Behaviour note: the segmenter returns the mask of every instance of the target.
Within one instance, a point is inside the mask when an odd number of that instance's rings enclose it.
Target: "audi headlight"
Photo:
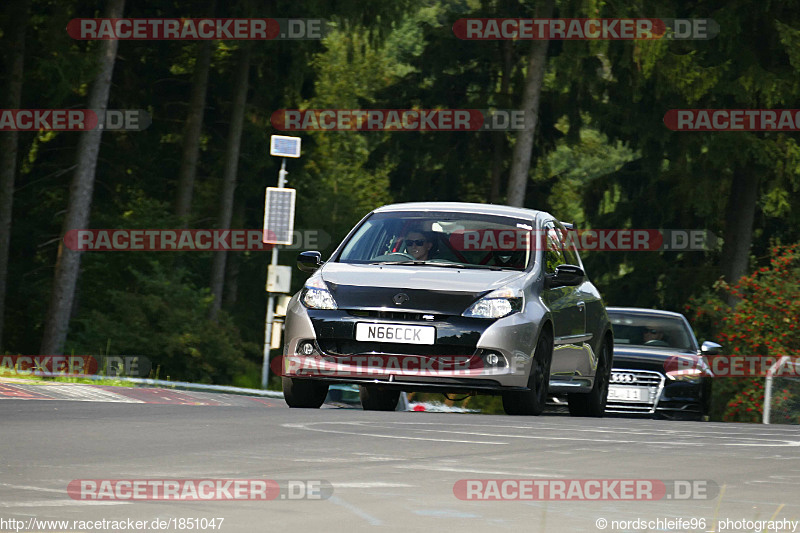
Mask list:
[[[683,357],[677,356],[666,363],[667,367],[666,375],[668,379],[675,381],[680,381],[696,383],[705,377],[713,377],[713,373],[702,357],[691,357],[687,356]]]
[[[494,319],[504,317],[522,310],[523,304],[523,292],[519,289],[503,288],[491,292],[480,299],[470,306],[461,316],[476,318],[489,318]]]
[[[337,305],[333,297],[326,284],[320,275],[314,275],[307,280],[300,299],[305,307],[313,309],[319,309],[332,310],[337,309]]]
[[[696,382],[700,380],[706,374],[703,370],[699,368],[692,368],[694,369],[678,370],[670,371],[666,373],[667,377],[671,380],[680,381],[692,382]]]

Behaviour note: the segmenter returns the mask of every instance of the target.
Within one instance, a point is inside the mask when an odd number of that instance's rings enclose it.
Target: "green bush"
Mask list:
[[[222,384],[242,383],[258,369],[259,350],[257,346],[242,343],[238,331],[226,313],[221,312],[217,324],[206,317],[212,299],[208,289],[199,289],[186,280],[186,272],[179,268],[166,268],[156,261],[151,261],[146,272],[130,266],[123,277],[129,280],[125,288],[106,289],[100,298],[95,297],[95,305],[74,320],[68,350],[73,353],[140,355],[150,358],[154,374],[163,379]]]

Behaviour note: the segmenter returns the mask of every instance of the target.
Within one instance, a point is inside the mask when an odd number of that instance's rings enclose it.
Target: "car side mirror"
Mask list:
[[[582,268],[572,265],[563,264],[556,267],[555,273],[545,275],[545,288],[555,288],[565,286],[576,286],[582,283],[585,279],[585,273]]]
[[[703,341],[701,348],[701,353],[707,355],[718,355],[722,347],[720,344],[714,342],[708,341]]]
[[[304,251],[299,254],[297,258],[297,266],[301,271],[308,272],[315,272],[322,264],[320,251]]]

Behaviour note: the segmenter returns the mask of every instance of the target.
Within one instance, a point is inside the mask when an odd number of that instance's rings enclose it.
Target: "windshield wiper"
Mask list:
[[[494,271],[498,271],[504,269],[498,266],[492,265],[482,265],[459,263],[445,263],[433,262],[431,263],[424,263],[428,265],[449,268],[477,269],[486,269]]]
[[[431,266],[449,268],[474,269],[486,269],[496,271],[503,270],[502,267],[491,265],[480,265],[460,263],[448,263],[427,261],[409,260],[402,261],[381,261],[369,263],[373,265],[398,265]]]

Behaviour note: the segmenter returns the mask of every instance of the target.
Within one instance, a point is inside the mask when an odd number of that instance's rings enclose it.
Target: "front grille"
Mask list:
[[[606,406],[606,412],[610,413],[645,414],[651,414],[655,412],[656,406],[664,386],[665,376],[655,371],[612,368],[610,384],[617,385],[646,388],[648,392],[647,401],[629,401],[614,399],[608,399]]]
[[[662,384],[664,380],[664,376],[658,372],[654,371],[621,369],[613,368],[610,379],[611,384],[625,385],[628,386],[657,387]]]
[[[347,312],[353,316],[396,320],[419,321],[424,323],[444,320],[448,318],[448,315],[433,314],[425,313],[416,313],[397,311],[360,310],[351,310]],[[423,319],[423,316],[433,318]]]
[[[387,343],[341,339],[322,338],[318,340],[319,346],[326,355],[367,355],[371,354],[388,355],[444,356],[472,356],[476,351],[476,346],[455,345],[443,344],[426,345],[395,343]]]

